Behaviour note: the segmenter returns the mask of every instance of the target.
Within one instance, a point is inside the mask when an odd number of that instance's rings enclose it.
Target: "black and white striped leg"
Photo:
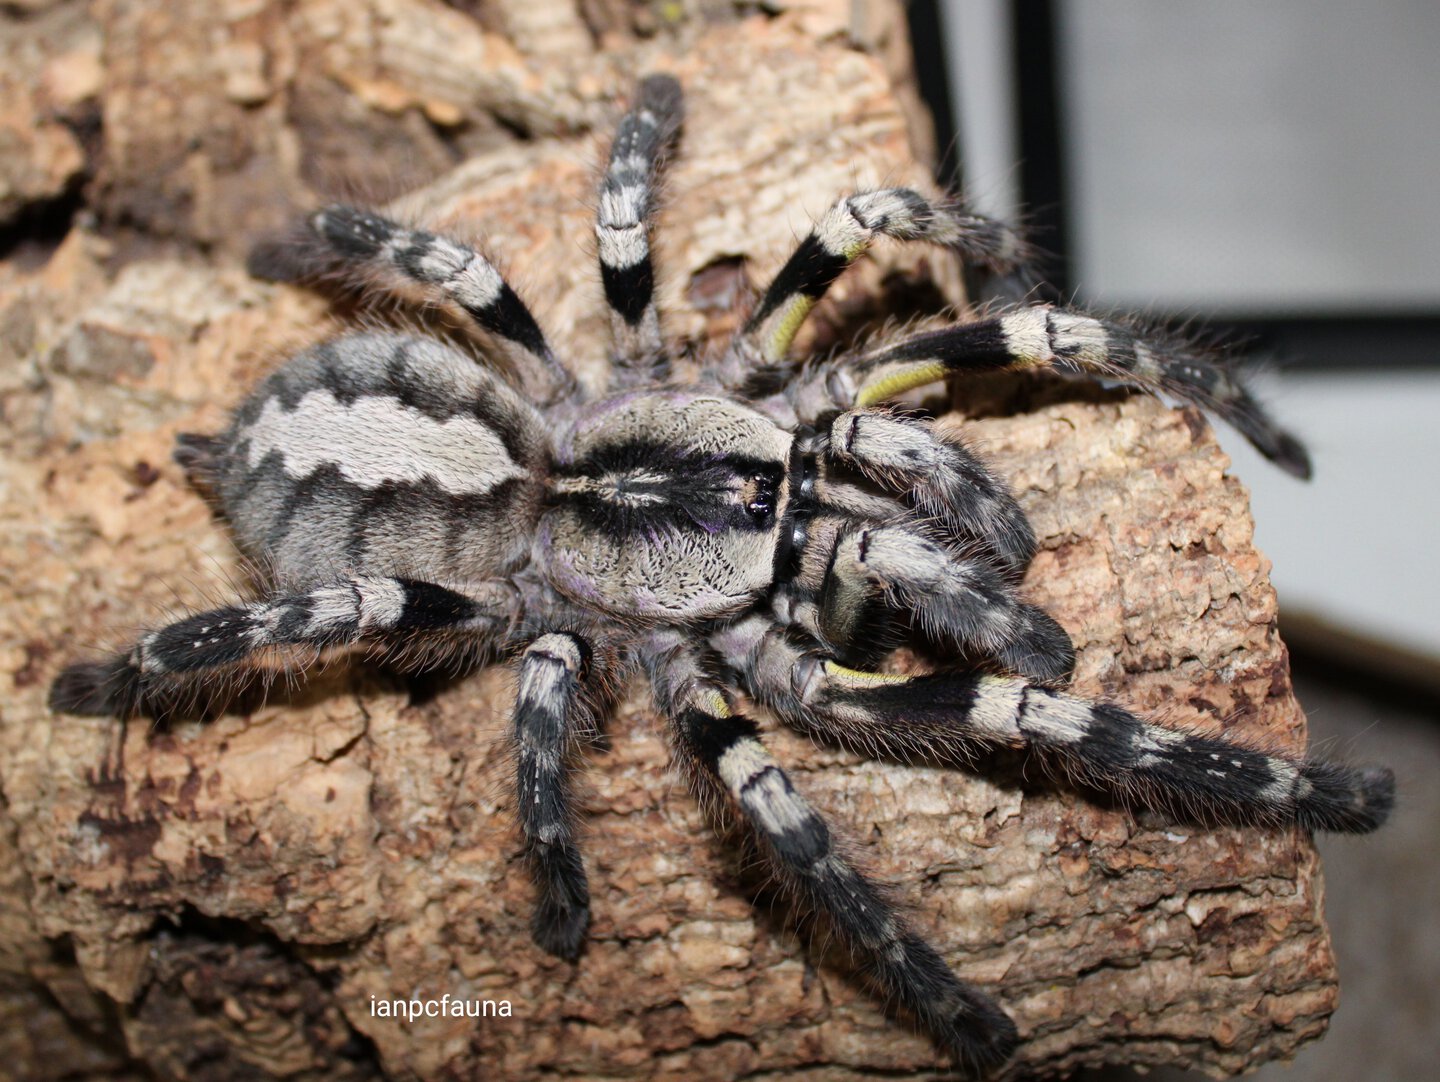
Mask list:
[[[655,184],[660,161],[678,134],[683,114],[681,87],[673,77],[653,74],[640,81],[635,103],[619,124],[599,193],[595,228],[602,281],[611,316],[614,349],[622,381],[663,376],[666,361],[654,296],[654,275],[649,236],[650,222],[655,200]]]
[[[820,626],[827,641],[843,645],[861,635],[862,598],[882,595],[895,607],[911,613],[930,634],[966,652],[993,658],[1013,671],[1041,681],[1062,681],[1072,672],[1076,654],[1066,632],[1041,608],[1020,602],[1004,576],[987,560],[960,558],[935,541],[903,525],[853,530],[839,537],[820,599]]]
[[[814,227],[773,280],[733,346],[724,375],[732,386],[743,383],[755,366],[780,365],[786,361],[789,348],[810,310],[836,279],[879,236],[922,241],[955,249],[971,263],[1001,272],[1019,265],[1026,253],[1018,234],[1002,223],[974,215],[955,202],[937,202],[907,188],[890,188],[854,194],[837,202]]]
[[[957,439],[939,437],[930,421],[869,409],[843,412],[832,424],[827,452],[834,460],[856,467],[872,480],[890,489],[907,493],[913,504],[960,541],[978,541],[997,558],[1001,567],[1012,576],[1021,575],[1035,553],[1036,544],[1032,527],[1007,486]]]
[[[751,617],[714,636],[713,644],[750,694],[800,730],[867,752],[909,761],[921,757],[963,762],[985,747],[1025,748],[1081,784],[1182,817],[1261,825],[1295,823],[1312,830],[1365,833],[1381,825],[1393,804],[1394,778],[1388,769],[1355,769],[1315,759],[1293,759],[1211,737],[1156,726],[1114,704],[1089,701],[1017,678],[970,673],[898,676],[850,670],[760,617]]]
[[[572,961],[579,955],[589,924],[590,909],[587,879],[575,839],[569,793],[567,759],[573,748],[579,713],[584,710],[580,694],[590,652],[587,642],[572,633],[549,633],[533,641],[521,657],[514,722],[517,753],[517,812],[538,894],[531,934],[537,945],[553,955]]]
[[[419,287],[427,298],[456,306],[488,332],[520,348],[543,367],[558,393],[574,386],[573,377],[553,353],[532,313],[494,266],[479,253],[462,243],[424,231],[410,230],[373,212],[346,205],[331,205],[311,215],[308,226],[342,265],[366,273],[370,278],[395,287]]]
[[[382,645],[396,648],[423,643],[428,637],[450,635],[468,640],[502,636],[515,619],[513,596],[507,587],[498,586],[484,596],[462,594],[431,582],[378,576],[352,576],[296,593],[197,613],[143,635],[130,651],[102,662],[72,665],[60,673],[51,689],[50,706],[58,711],[98,715],[123,715],[176,701],[178,692],[213,673],[245,667],[292,667],[316,660],[324,650],[364,645]]]
[[[1192,344],[1142,332],[1118,320],[1098,318],[1059,307],[1040,305],[1016,309],[995,318],[919,334],[884,348],[821,367],[787,391],[793,402],[803,403],[802,416],[829,401],[832,409],[872,406],[906,391],[963,372],[1050,368],[1114,379],[1169,394],[1208,409],[1238,429],[1261,453],[1294,476],[1309,477],[1311,467],[1304,446],[1272,420],[1229,364]]]
[[[719,687],[702,677],[689,658],[679,657],[655,680],[664,711],[669,715],[678,753],[686,760],[702,801],[718,788],[759,839],[767,859],[784,884],[806,909],[822,916],[885,994],[911,1012],[969,1074],[985,1075],[1011,1057],[1019,1038],[1013,1022],[993,1001],[957,978],[933,947],[906,927],[880,890],[838,852],[830,828],[761,743],[754,722],[732,713]]]

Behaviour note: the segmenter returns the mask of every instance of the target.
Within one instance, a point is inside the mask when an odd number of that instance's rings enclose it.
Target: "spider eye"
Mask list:
[[[775,517],[779,482],[778,477],[774,473],[757,472],[748,479],[748,486],[752,490],[744,505],[747,513],[756,524],[762,526],[769,526]]]

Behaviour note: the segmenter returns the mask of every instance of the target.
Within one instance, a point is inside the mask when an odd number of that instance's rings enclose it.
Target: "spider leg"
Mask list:
[[[1127,324],[1045,304],[1014,309],[998,317],[914,335],[890,345],[818,367],[786,391],[802,415],[874,405],[909,390],[963,372],[1052,368],[1114,379],[1169,394],[1210,410],[1240,431],[1264,455],[1293,476],[1310,477],[1310,461],[1303,445],[1273,421],[1231,367],[1189,344],[1143,336]]]
[[[908,493],[912,503],[959,541],[980,541],[1010,575],[1020,576],[1033,557],[1037,544],[1029,522],[1005,483],[997,478],[957,439],[939,435],[931,422],[874,409],[857,409],[840,414],[832,423],[826,454],[831,460],[853,466],[884,488]]]
[[[702,675],[692,655],[678,650],[659,666],[654,685],[663,710],[669,716],[675,745],[701,801],[713,807],[727,798],[761,842],[766,858],[785,886],[807,909],[822,915],[884,991],[909,1010],[967,1071],[982,1076],[1009,1059],[1019,1039],[1012,1020],[993,1001],[956,977],[933,947],[905,926],[880,889],[841,854],[823,817],[798,791],[761,742],[755,723],[731,711],[719,686]]]
[[[566,759],[587,709],[582,700],[583,682],[593,652],[586,640],[572,633],[554,632],[540,636],[526,648],[520,662],[515,717],[517,811],[539,900],[532,921],[532,938],[545,951],[571,961],[579,955],[589,923],[589,894],[586,875],[573,830]]]
[[[256,668],[291,661],[297,652],[301,663],[316,658],[322,650],[368,645],[401,647],[448,633],[472,639],[501,636],[514,620],[514,603],[507,587],[499,586],[492,596],[462,594],[438,584],[410,579],[355,575],[314,587],[305,592],[274,595],[263,600],[196,613],[143,635],[130,651],[104,661],[71,665],[61,672],[51,688],[50,705],[55,711],[104,716],[165,708],[215,674],[240,668]]]
[[[494,266],[477,251],[457,241],[425,231],[410,230],[373,212],[338,204],[323,208],[308,219],[309,229],[325,247],[327,256],[392,288],[418,288],[424,296],[458,307],[484,330],[519,347],[543,368],[557,393],[569,392],[574,386],[573,376],[553,353],[532,313]]]
[[[923,241],[955,249],[971,263],[999,271],[1013,269],[1024,258],[1024,245],[1016,233],[1002,223],[975,215],[954,201],[937,202],[907,188],[889,188],[854,194],[838,201],[813,228],[777,274],[722,362],[721,379],[733,388],[746,382],[758,366],[785,366],[791,342],[813,307],[837,277],[880,236]]]
[[[595,228],[602,281],[611,316],[613,344],[622,385],[662,377],[668,365],[654,301],[654,277],[649,238],[650,219],[655,201],[655,184],[660,162],[679,132],[683,111],[680,83],[668,75],[650,75],[640,82],[633,108],[622,118],[612,144],[607,169],[600,186]]]
[[[818,602],[818,629],[826,642],[845,645],[863,637],[867,600],[882,598],[895,608],[913,613],[930,634],[964,652],[978,652],[1019,673],[1044,682],[1061,681],[1073,670],[1075,655],[1069,636],[1041,608],[1021,602],[1003,575],[986,559],[960,557],[909,525],[841,528],[836,537],[821,579],[815,575],[827,550],[822,544],[807,545],[798,585],[813,590]],[[828,530],[819,522],[816,541]]]
[[[1240,824],[1296,823],[1309,829],[1365,834],[1384,822],[1393,803],[1394,774],[1384,767],[1359,770],[1324,761],[1273,754],[1222,739],[1156,726],[1116,705],[1085,700],[1020,678],[969,673],[898,676],[851,670],[762,616],[751,616],[711,638],[748,693],[798,729],[863,751],[908,761],[918,756],[964,762],[985,746],[1027,748],[1081,783],[1159,809]]]

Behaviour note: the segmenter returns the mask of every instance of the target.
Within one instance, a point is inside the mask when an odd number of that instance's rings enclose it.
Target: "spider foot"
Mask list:
[[[1019,1032],[1010,1016],[991,999],[969,989],[963,989],[944,1003],[949,1019],[936,1019],[931,1030],[942,1042],[960,1069],[977,1077],[985,1077],[1010,1060],[1019,1044]]]
[[[1372,768],[1356,770],[1328,762],[1311,760],[1300,766],[1300,778],[1309,785],[1309,792],[1297,803],[1297,819],[1306,829],[1348,833],[1370,833],[1385,822],[1395,803],[1395,775],[1389,768]]]
[[[583,948],[590,922],[590,912],[588,890],[578,850],[570,846],[561,847],[538,844],[531,848],[531,858],[540,894],[531,922],[532,940],[543,950],[566,961],[575,962]]]
[[[1021,674],[1038,683],[1049,685],[1064,685],[1073,673],[1076,661],[1076,654],[1072,640],[1060,624],[1038,606],[1022,605],[1017,622],[1024,625],[996,650],[996,658],[1006,669]]]
[[[105,661],[76,663],[66,667],[56,678],[50,689],[49,706],[52,711],[83,716],[129,716],[141,706],[141,673],[125,655],[117,655]]]

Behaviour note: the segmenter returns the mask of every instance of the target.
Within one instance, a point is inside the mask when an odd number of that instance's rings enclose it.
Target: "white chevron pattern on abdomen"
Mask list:
[[[280,455],[286,475],[300,480],[325,465],[336,465],[346,481],[371,490],[387,482],[414,483],[428,479],[451,495],[479,495],[506,481],[523,477],[527,472],[511,458],[500,437],[475,417],[459,416],[440,422],[390,396],[361,396],[348,406],[339,402],[328,390],[318,389],[305,393],[294,410],[287,410],[278,398],[268,400],[256,421],[238,435],[249,443],[247,459],[252,470],[272,451]]]

